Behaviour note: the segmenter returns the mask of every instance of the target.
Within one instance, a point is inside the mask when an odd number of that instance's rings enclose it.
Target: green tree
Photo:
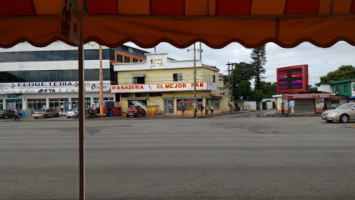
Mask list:
[[[265,45],[262,46],[254,49],[253,50],[251,54],[252,62],[252,63],[255,73],[255,88],[258,90],[262,89],[261,88],[261,79],[263,78],[262,75],[263,74],[266,72],[265,68],[262,66],[266,64],[266,52]]]
[[[336,81],[344,80],[349,79],[354,79],[355,77],[355,67],[351,65],[344,65],[340,67],[337,70],[330,72],[325,76],[320,77],[321,83],[328,83]]]
[[[262,100],[264,96],[263,92],[260,90],[254,88],[254,90],[252,91],[250,100],[254,101],[258,101],[257,102]]]
[[[253,66],[253,65],[243,62],[235,64],[234,72],[233,73],[233,85],[234,83],[233,91],[234,99],[241,99],[242,96],[243,98],[244,99],[248,99],[248,98],[251,94],[251,87],[250,80],[255,76],[255,72]]]
[[[276,95],[277,93],[277,84],[276,82],[274,83],[261,81],[261,90],[263,94],[263,98],[270,98],[273,96],[271,95]]]

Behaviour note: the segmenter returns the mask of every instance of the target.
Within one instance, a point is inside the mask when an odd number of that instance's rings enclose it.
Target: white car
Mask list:
[[[77,118],[79,115],[79,113],[78,109],[69,109],[71,110],[67,111],[67,115],[66,113],[67,118],[72,118],[70,117]]]
[[[355,120],[355,103],[348,103],[341,105],[333,110],[328,110],[322,113],[322,119],[328,121],[326,122],[330,122],[339,121],[343,123],[347,123],[351,120]]]
[[[60,116],[58,115],[60,114],[55,111],[48,109],[40,109],[42,110],[35,111],[32,115],[35,119],[42,118],[56,117]]]

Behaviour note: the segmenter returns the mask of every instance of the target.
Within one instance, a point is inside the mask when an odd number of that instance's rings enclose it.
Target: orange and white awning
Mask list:
[[[84,19],[84,42],[95,41],[108,46],[117,46],[130,40],[143,47],[152,47],[161,42],[168,42],[178,47],[186,47],[197,41],[201,41],[214,48],[221,48],[232,42],[238,42],[247,47],[257,47],[268,42],[273,42],[283,47],[293,47],[303,42],[308,41],[320,47],[328,47],[341,40],[355,46],[355,0],[86,0],[78,0],[79,5],[87,7],[88,15]],[[0,0],[0,47],[10,47],[19,42],[26,40],[37,46],[44,46],[56,40],[66,40],[59,34],[60,24],[60,16],[62,0]]]

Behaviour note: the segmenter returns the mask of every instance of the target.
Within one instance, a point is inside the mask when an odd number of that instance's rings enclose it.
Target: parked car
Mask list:
[[[15,111],[13,110],[7,109],[5,110],[0,110],[0,118],[6,119],[10,118],[14,118],[15,116]]]
[[[131,116],[135,117],[142,116],[146,116],[146,111],[142,108],[140,106],[136,106],[136,105],[134,106],[130,106],[126,112],[126,116],[127,118]]]
[[[35,119],[42,118],[57,117],[59,116],[59,113],[55,111],[48,109],[40,109],[42,110],[35,111],[32,115]]]
[[[67,115],[66,113],[67,118],[72,118],[70,117],[77,118],[79,115],[79,113],[78,109],[69,109],[71,110],[67,111]]]
[[[332,110],[328,110],[322,113],[322,119],[328,121],[326,122],[331,122],[338,121],[343,123],[347,123],[351,120],[355,120],[355,103],[347,103],[337,107],[337,108]]]

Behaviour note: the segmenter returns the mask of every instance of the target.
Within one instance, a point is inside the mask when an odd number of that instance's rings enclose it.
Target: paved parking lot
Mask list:
[[[159,119],[146,118],[123,120],[86,120],[86,199],[355,199],[355,129],[346,128],[344,124],[336,123],[327,124],[321,121],[320,117],[263,117],[266,113],[254,112],[194,119],[189,118]],[[40,120],[26,120],[19,122],[0,120],[0,199],[78,199],[78,120],[66,120],[42,119]]]

